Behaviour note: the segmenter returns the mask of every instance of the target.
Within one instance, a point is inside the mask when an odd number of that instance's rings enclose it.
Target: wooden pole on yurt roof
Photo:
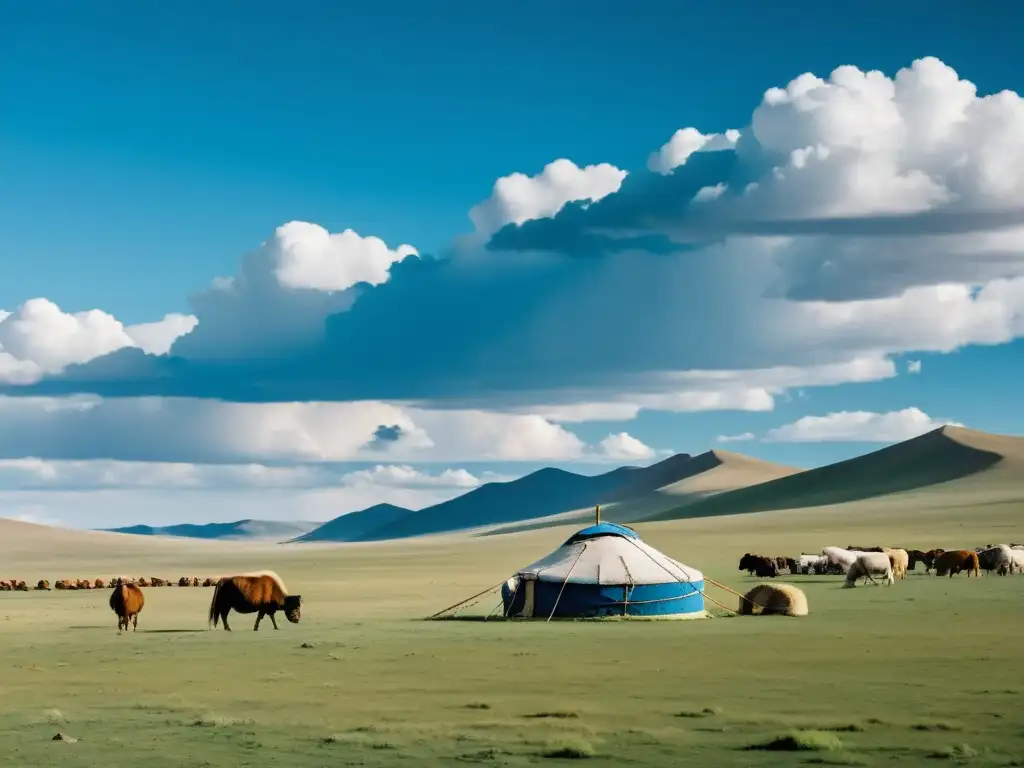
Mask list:
[[[596,524],[599,525],[600,523],[600,504],[596,505]]]

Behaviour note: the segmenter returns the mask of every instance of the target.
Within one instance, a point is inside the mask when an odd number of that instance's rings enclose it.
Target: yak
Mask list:
[[[975,576],[980,576],[980,566],[977,552],[970,550],[957,550],[944,553],[937,558],[934,564],[936,576],[944,576],[948,574],[950,578],[955,574],[966,571],[968,578],[974,572]]]
[[[738,570],[742,571],[746,570],[749,574],[758,576],[759,578],[774,577],[778,574],[778,566],[774,558],[749,553],[745,553],[740,560]]]
[[[110,607],[118,615],[118,631],[128,631],[129,622],[131,622],[133,631],[137,631],[137,625],[138,615],[144,605],[144,596],[140,586],[118,579],[114,585],[109,602]]]
[[[231,609],[243,614],[257,613],[253,630],[258,631],[260,623],[264,616],[269,616],[275,630],[279,629],[275,616],[277,611],[282,610],[290,623],[299,623],[301,611],[301,595],[289,595],[283,582],[277,574],[267,571],[219,578],[215,586],[209,612],[209,621],[215,629],[219,619],[223,624],[224,630],[229,631],[228,616]]]

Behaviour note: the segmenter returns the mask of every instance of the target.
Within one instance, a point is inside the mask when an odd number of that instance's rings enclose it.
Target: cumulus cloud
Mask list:
[[[517,411],[531,445],[550,439],[561,457],[584,451],[556,423],[634,415],[639,410],[770,409],[776,397],[809,371],[834,371],[817,386],[896,375],[890,355],[1006,342],[1024,333],[1024,209],[1022,101],[1010,91],[984,96],[938,59],[923,58],[892,76],[841,66],[824,79],[808,73],[767,91],[738,135],[682,131],[658,152],[662,171],[626,174],[617,168],[556,162],[534,178],[517,173],[496,183],[494,194],[470,214],[479,233],[493,233],[485,251],[457,252],[444,259],[385,257],[365,281],[335,291],[281,284],[287,239],[280,231],[244,261],[240,275],[192,299],[198,326],[173,344],[171,355],[152,357],[127,348],[17,391],[39,395],[87,392],[117,396],[194,396],[239,401],[402,401],[432,412],[439,401],[455,410]],[[327,269],[312,255],[295,285],[339,286],[356,279],[350,269]],[[297,227],[299,251],[334,254],[333,240]],[[379,426],[407,428],[382,410],[376,423],[359,428],[362,449]],[[8,378],[25,375],[11,359],[0,359]],[[492,450],[523,455],[515,438]],[[439,437],[420,419],[415,424],[439,447]],[[403,451],[425,439],[413,433]],[[858,360],[878,367],[862,375]]]
[[[639,440],[625,432],[610,434],[597,445],[598,451],[603,457],[612,460],[622,460],[627,461],[647,459],[655,456],[655,451]]]
[[[0,311],[0,380],[17,384],[33,382],[45,374],[59,373],[70,365],[83,363],[121,349],[130,348],[154,355],[166,354],[175,340],[191,331],[196,325],[196,317],[174,313],[166,315],[161,321],[125,326],[113,316],[100,310],[67,313],[54,303],[44,298],[36,298],[27,301],[12,312]]]
[[[392,249],[376,236],[361,236],[349,228],[338,234],[310,222],[292,221],[276,228],[272,235],[255,250],[244,255],[238,276],[215,279],[209,288],[190,298],[199,327],[173,347],[173,353],[194,359],[296,357],[323,341],[326,317],[350,309],[358,297],[359,289],[382,285],[390,279],[392,267],[420,253],[407,243]]]
[[[618,232],[618,236],[656,230],[688,244],[732,236],[787,237],[775,257],[785,268],[776,289],[793,298],[865,298],[889,295],[913,286],[946,281],[969,282],[1021,275],[1024,238],[1024,185],[1018,170],[1024,166],[1024,101],[1012,90],[981,96],[974,85],[935,57],[925,57],[890,76],[849,66],[838,66],[827,79],[805,72],[783,87],[770,87],[752,114],[750,125],[734,143],[734,150],[710,154],[733,156],[733,162],[697,162],[708,137],[693,128],[681,130],[651,160],[651,167],[664,173],[670,168],[672,179],[634,184],[583,211],[568,210],[551,222],[538,222],[509,245],[529,249],[550,241],[553,232],[565,241],[567,229]],[[688,204],[721,188],[712,203]]]
[[[740,131],[733,129],[728,130],[721,134],[703,134],[695,128],[687,127],[676,131],[665,145],[648,157],[648,170],[663,174],[668,174],[678,167],[684,165],[691,155],[697,152],[733,149],[740,137]]]
[[[582,201],[595,202],[617,191],[627,173],[607,163],[579,167],[571,161],[563,158],[550,163],[538,174],[532,177],[518,172],[500,178],[495,182],[490,198],[470,208],[469,216],[478,234],[489,236],[507,224],[519,225],[525,221],[553,217],[568,203]]]
[[[910,374],[917,374],[921,372],[922,368],[922,361],[918,360],[907,360],[907,372]]]
[[[897,411],[882,413],[859,411],[844,411],[831,413],[824,416],[806,416],[794,422],[772,430],[767,433],[764,440],[771,442],[881,442],[892,443],[907,440],[946,425],[963,426],[950,420],[931,417],[915,406]]]
[[[176,340],[194,330],[198,322],[196,316],[177,313],[167,314],[161,321],[125,326],[125,331],[136,347],[149,354],[156,355],[167,355]]]
[[[716,442],[722,443],[743,442],[755,440],[756,438],[755,434],[751,432],[745,432],[740,434],[730,435],[718,435],[716,438]]]
[[[310,289],[327,292],[342,291],[360,283],[379,285],[388,279],[391,265],[409,256],[418,256],[418,251],[406,243],[392,250],[380,239],[373,236],[363,237],[349,228],[336,235],[315,224],[293,221],[278,228],[269,243],[264,246],[266,255],[274,262],[274,274],[282,287],[296,289]]]

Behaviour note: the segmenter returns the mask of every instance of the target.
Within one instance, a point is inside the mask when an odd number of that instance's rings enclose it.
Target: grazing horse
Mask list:
[[[301,595],[288,595],[285,585],[279,577],[271,571],[220,578],[215,587],[209,611],[209,620],[215,629],[219,619],[223,624],[225,630],[230,631],[227,618],[231,609],[243,614],[258,613],[253,629],[257,632],[263,616],[269,616],[276,631],[279,627],[276,622],[275,615],[278,610],[282,610],[290,623],[300,623]]]
[[[110,607],[118,615],[118,631],[123,630],[127,633],[129,622],[131,622],[133,631],[137,631],[137,621],[144,604],[144,596],[142,591],[137,585],[125,582],[119,579],[115,583],[109,602]]]

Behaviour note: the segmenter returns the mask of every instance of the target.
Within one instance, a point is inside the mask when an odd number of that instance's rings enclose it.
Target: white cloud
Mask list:
[[[229,403],[213,400],[162,398],[104,399],[86,396],[69,398],[0,398],[0,456],[82,460],[97,458],[188,463],[388,461],[540,461],[571,460],[583,456],[587,447],[576,435],[539,416],[470,410],[431,410],[374,401],[343,403]]]
[[[615,399],[600,400],[601,393],[575,389],[571,394],[584,398],[584,402],[522,406],[518,412],[533,412],[557,423],[632,420],[643,410],[685,413],[725,410],[760,412],[773,410],[776,398],[794,389],[884,380],[897,375],[896,364],[886,356],[869,354],[840,363],[830,363],[805,367],[781,366],[773,368],[738,370],[701,370],[672,372],[643,377],[647,391],[630,391],[628,383],[624,384],[622,393],[603,393]],[[555,397],[553,393],[530,393],[533,401],[544,402],[545,397]]]
[[[792,423],[769,431],[763,440],[771,442],[896,442],[907,440],[946,425],[963,426],[950,420],[933,418],[916,407],[884,413],[857,411],[846,411],[830,413],[824,416],[806,416]]]
[[[187,334],[194,330],[198,322],[196,316],[177,313],[167,314],[162,321],[126,326],[125,330],[129,338],[133,341],[135,346],[149,354],[158,355],[164,355],[168,353],[172,345],[178,338]]]
[[[889,354],[950,351],[971,344],[999,344],[1024,334],[1024,227],[950,230],[950,225],[1024,203],[1024,106],[1011,91],[979,98],[975,87],[936,59],[926,57],[894,76],[840,66],[826,80],[807,73],[765,94],[742,133],[706,134],[691,128],[679,132],[650,160],[660,171],[623,185],[625,172],[607,164],[579,168],[567,160],[555,161],[534,177],[515,173],[496,182],[493,195],[470,212],[480,234],[511,223],[551,224],[568,254],[506,253],[471,264],[417,261],[391,269],[403,248],[362,249],[367,239],[330,235],[312,224],[289,223],[244,261],[239,275],[192,299],[200,325],[175,343],[175,353],[211,366],[179,375],[178,363],[140,380],[154,392],[197,390],[233,376],[243,394],[295,400],[337,396],[421,398],[419,408],[382,403],[267,407],[237,431],[243,438],[212,437],[208,454],[235,458],[243,448],[258,457],[360,456],[378,426],[402,427],[387,460],[414,461],[428,454],[455,461],[478,449],[492,456],[570,458],[586,455],[586,447],[558,423],[629,419],[642,410],[770,409],[789,389],[886,378],[897,373]],[[698,244],[720,236],[725,241],[680,255],[600,250],[600,258],[580,258],[574,227],[581,233],[648,234],[667,231]],[[736,165],[724,178],[688,177],[700,170],[691,153],[715,148]],[[0,365],[8,379],[32,377],[34,362],[5,350]],[[469,392],[481,409],[441,412],[432,399],[465,398]],[[194,455],[196,441],[166,426],[181,455]],[[348,421],[327,437],[313,420],[333,421],[329,413],[345,413]],[[281,361],[267,375],[233,363],[260,364]],[[329,290],[351,284],[359,273],[373,288]],[[120,369],[109,375],[113,391],[122,383]],[[238,416],[211,418],[232,428]],[[927,211],[933,218],[890,218]],[[22,444],[47,439],[25,433]]]
[[[917,374],[921,372],[922,368],[922,361],[918,360],[907,360],[907,370],[908,374]]]
[[[322,465],[296,465],[274,466],[255,463],[230,465],[108,460],[47,460],[30,458],[0,460],[0,491],[23,490],[158,489],[179,491],[196,490],[263,488],[297,489],[369,487],[410,488],[446,488],[464,491],[478,486],[485,481],[465,469],[452,467],[433,474],[410,466],[381,464],[365,469],[354,470]]]
[[[722,134],[703,134],[695,128],[689,127],[676,131],[665,145],[649,156],[647,164],[649,170],[663,174],[669,174],[676,168],[685,164],[692,154],[703,151],[716,151],[734,148],[740,137],[740,132],[734,129],[727,130]]]
[[[839,345],[843,348],[884,350],[888,352],[915,351],[950,352],[971,344],[1003,344],[1024,334],[1024,279],[993,280],[980,288],[964,284],[943,284],[909,289],[894,297],[842,302],[815,301],[789,305],[783,314],[798,325],[799,331],[794,330],[790,343],[809,344],[816,342]]]
[[[470,489],[481,485],[481,479],[464,469],[446,469],[440,473],[434,475],[423,472],[408,465],[378,465],[370,469],[361,470],[344,475],[343,479],[346,484],[353,485],[357,483],[403,487],[447,487],[465,489]]]
[[[275,263],[274,272],[280,284],[286,288],[309,289],[328,292],[345,290],[361,282],[377,285],[387,281],[391,265],[409,256],[418,256],[418,251],[406,243],[392,250],[379,238],[373,236],[363,237],[349,228],[338,234],[332,234],[319,225],[298,221],[293,221],[277,228],[271,240],[264,244],[268,256]]]
[[[595,202],[618,190],[627,173],[605,162],[581,168],[568,159],[559,159],[548,164],[538,175],[531,177],[519,172],[500,178],[495,182],[491,197],[470,209],[469,216],[478,234],[490,235],[509,223],[520,224],[530,220],[555,216],[568,202],[585,201]]]
[[[756,436],[751,432],[745,432],[734,435],[718,435],[716,438],[716,442],[722,443],[743,442],[755,440]]]
[[[0,313],[0,380],[18,384],[33,382],[45,374],[59,373],[69,365],[85,362],[124,348],[138,348],[150,354],[165,354],[175,339],[190,332],[195,326],[197,318],[179,314],[167,314],[162,321],[126,326],[111,315],[99,310],[68,313],[46,298],[35,298],[27,301],[14,311]]]
[[[654,450],[639,440],[625,432],[611,434],[598,443],[598,452],[608,459],[629,461],[652,458],[655,454]]]
[[[408,466],[381,465],[355,470],[327,466],[207,465],[109,461],[45,461],[37,459],[0,460],[0,516],[25,522],[76,527],[115,527],[134,524],[165,525],[183,523],[225,522],[246,519],[323,521],[382,502],[413,509],[422,509],[465,493],[485,482],[512,479],[486,471],[477,475],[459,467],[432,472]]]
[[[271,358],[300,354],[323,339],[327,316],[350,309],[356,299],[358,285],[378,286],[388,282],[393,265],[419,253],[412,245],[403,244],[392,249],[376,236],[362,236],[350,229],[335,234],[312,222],[292,221],[276,228],[272,235],[255,250],[244,255],[238,276],[214,279],[210,287],[192,296],[190,300],[200,326],[175,346],[175,354],[198,359],[221,358]]]
[[[639,404],[632,402],[594,402],[536,405],[521,408],[520,412],[536,414],[555,423],[577,423],[601,421],[617,422],[634,420],[639,413],[641,409]]]

